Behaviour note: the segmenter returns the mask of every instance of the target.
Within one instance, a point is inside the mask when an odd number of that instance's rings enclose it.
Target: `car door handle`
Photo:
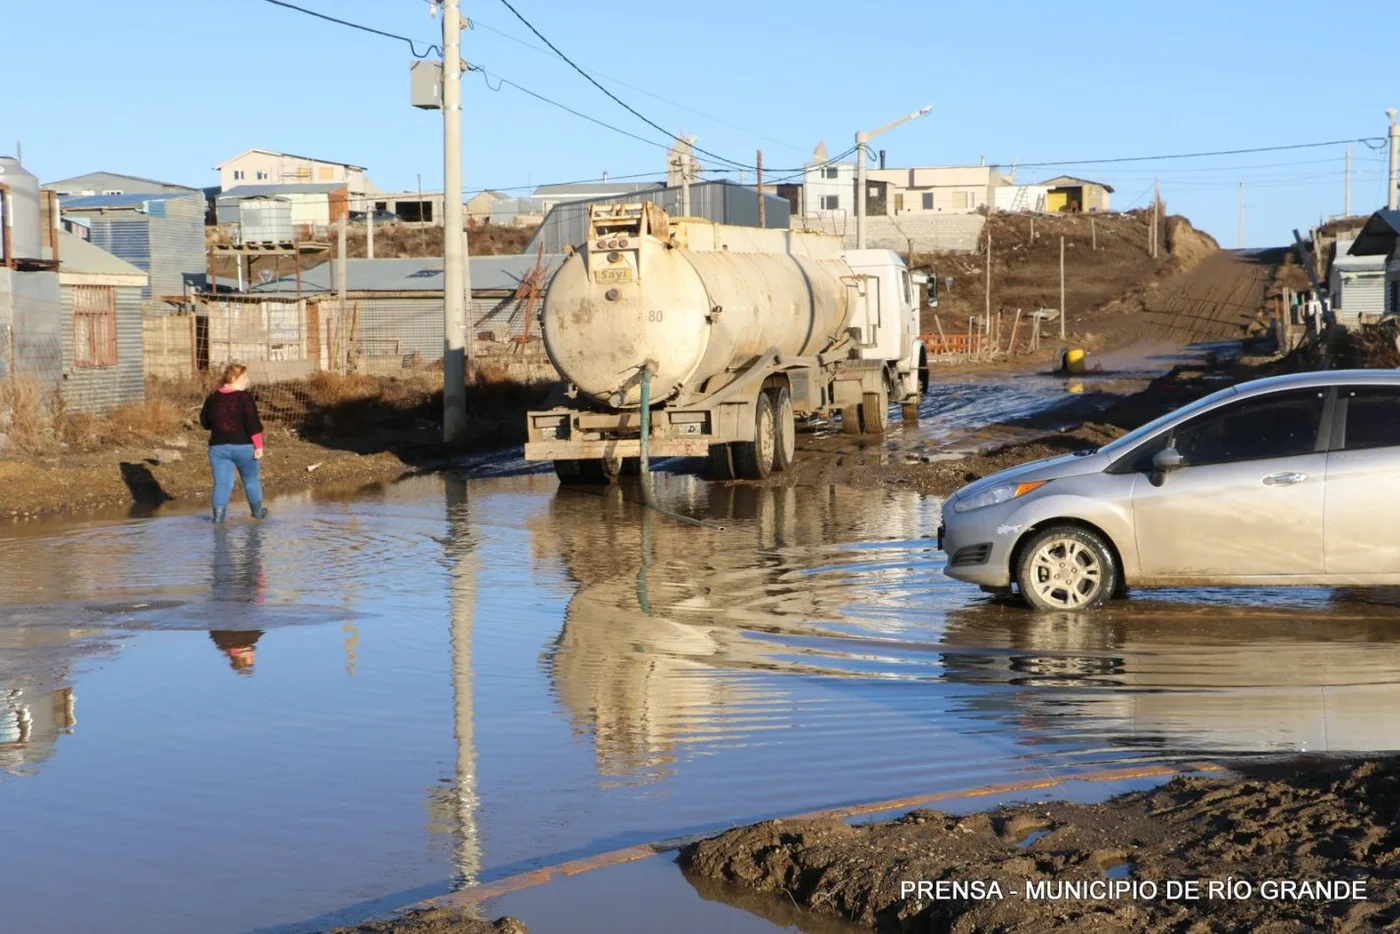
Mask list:
[[[1265,477],[1262,482],[1266,485],[1294,485],[1308,480],[1308,474],[1297,472],[1285,472]]]

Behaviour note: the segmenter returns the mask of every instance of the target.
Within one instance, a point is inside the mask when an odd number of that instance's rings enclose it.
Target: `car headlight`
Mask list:
[[[1003,503],[1025,495],[1045,485],[1049,481],[1036,481],[1027,483],[998,485],[969,498],[955,502],[954,512],[961,513]]]

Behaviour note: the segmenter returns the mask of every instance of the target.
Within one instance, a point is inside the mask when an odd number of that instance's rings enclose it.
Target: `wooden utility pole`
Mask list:
[[[1158,179],[1154,179],[1154,189],[1152,219],[1152,228],[1150,240],[1152,258],[1158,258],[1159,238],[1160,190]]]
[[[337,250],[338,259],[337,278],[338,304],[335,329],[336,333],[336,357],[334,365],[335,372],[341,372],[346,360],[346,355],[344,349],[346,345],[345,334],[347,323],[347,221],[346,214],[342,212],[338,221]]]
[[[756,157],[756,182],[758,202],[758,225],[760,229],[766,228],[766,217],[763,178],[763,156],[762,151],[758,149]]]
[[[984,309],[984,319],[983,326],[984,332],[989,332],[991,316],[990,308],[991,304],[990,298],[992,275],[991,269],[992,255],[992,245],[990,231],[987,238],[986,253],[986,279]]]
[[[1067,315],[1066,304],[1065,269],[1064,263],[1065,247],[1063,234],[1060,238],[1060,259],[1059,263],[1060,279],[1060,336],[1063,341],[1066,336],[1066,319]]]

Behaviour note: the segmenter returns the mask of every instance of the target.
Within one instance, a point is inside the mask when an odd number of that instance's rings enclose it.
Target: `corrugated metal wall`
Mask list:
[[[586,239],[589,210],[593,204],[625,203],[643,200],[658,204],[672,217],[681,217],[683,194],[680,188],[673,188],[626,194],[558,205],[548,214],[540,228],[523,252],[534,255],[543,241],[545,254],[561,254],[566,247],[576,247]],[[720,223],[757,227],[757,191],[751,188],[718,182],[690,186],[690,215]],[[775,195],[765,195],[765,223],[768,228],[786,229],[789,225],[790,204],[786,199]]]
[[[1345,270],[1334,270],[1334,274],[1340,278],[1341,290],[1339,294],[1340,302],[1336,307],[1336,316],[1339,324],[1356,325],[1362,315],[1377,317],[1385,313],[1385,274],[1383,270],[1360,272],[1353,272]]]
[[[141,289],[134,287],[116,287],[117,365],[112,367],[75,367],[75,328],[73,316],[74,286],[65,286],[61,288],[62,312],[62,365],[67,378],[63,380],[61,389],[65,403],[69,408],[80,411],[99,412],[124,404],[145,401],[144,332],[141,305]]]
[[[62,374],[59,285],[57,272],[21,272],[0,268],[0,377],[9,378],[11,365],[20,373],[33,377],[47,391],[56,388]]]
[[[89,221],[92,243],[146,272],[149,278],[148,285],[142,292],[143,299],[184,293],[186,283],[201,286],[207,274],[204,231],[205,202],[197,195],[151,203],[152,214],[130,211],[114,211],[109,214],[73,212]]]
[[[144,298],[182,295],[188,282],[193,288],[201,286],[207,274],[204,225],[205,205],[201,198],[176,198],[165,202],[165,217],[151,217],[150,232],[150,284]]]

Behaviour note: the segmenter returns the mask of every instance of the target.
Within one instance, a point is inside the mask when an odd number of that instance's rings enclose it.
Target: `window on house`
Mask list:
[[[79,367],[107,367],[117,365],[116,304],[115,288],[110,286],[73,286],[74,328],[74,366]]]
[[[258,170],[256,173],[256,180],[267,180],[269,175],[268,171],[262,170]]]
[[[820,206],[822,210],[839,210],[839,196],[835,195],[827,195],[820,198]]]
[[[828,166],[823,168],[822,173],[823,177],[829,179],[835,179],[839,177],[839,169],[835,166]]]
[[[335,171],[334,167],[328,166],[322,166],[318,171],[320,180],[333,180],[335,175]]]
[[[244,170],[233,170],[232,176],[234,180],[243,180],[245,175]]]
[[[970,192],[962,191],[957,191],[952,193],[952,201],[954,209],[964,210],[968,210],[974,207],[975,203]]]
[[[930,192],[926,192],[922,194],[922,206],[923,210],[928,211],[934,210],[934,193]]]
[[[123,194],[123,191],[119,189],[112,189],[108,190],[103,190],[102,193],[104,195],[110,196]]]

